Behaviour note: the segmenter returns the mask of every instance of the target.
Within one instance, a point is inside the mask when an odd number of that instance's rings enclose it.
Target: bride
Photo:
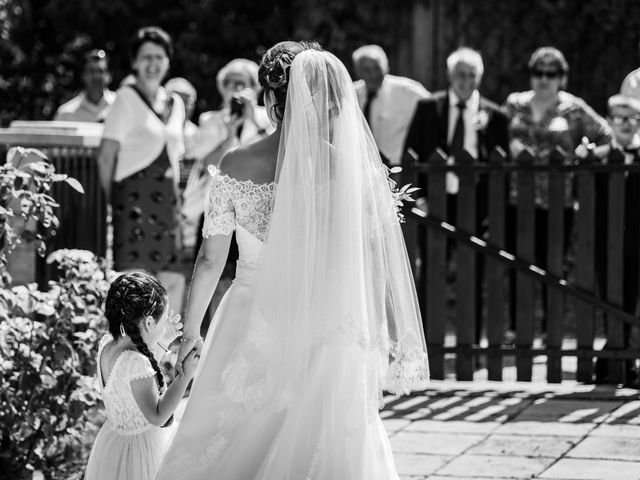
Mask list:
[[[228,153],[213,176],[203,233],[205,239],[195,267],[178,364],[194,347],[202,356],[186,409],[159,472],[158,479],[285,480],[398,480],[389,442],[378,413],[384,389],[397,394],[425,388],[428,377],[426,348],[410,267],[385,169],[360,110],[348,71],[335,56],[312,43],[287,41],[273,46],[263,57],[259,72],[268,111],[277,128],[270,137]],[[231,235],[235,228],[240,253],[235,280],[219,306],[203,345],[199,338],[200,323],[224,266]]]

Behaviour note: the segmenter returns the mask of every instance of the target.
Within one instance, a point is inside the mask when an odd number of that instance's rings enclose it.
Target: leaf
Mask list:
[[[14,215],[13,211],[4,207],[0,205],[0,215],[12,216]]]
[[[75,190],[80,193],[84,194],[86,192],[85,191],[81,184],[77,179],[71,177],[67,177],[64,181]]]

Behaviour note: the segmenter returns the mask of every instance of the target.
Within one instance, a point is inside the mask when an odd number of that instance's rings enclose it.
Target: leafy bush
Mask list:
[[[61,274],[58,280],[49,282],[48,291],[39,291],[35,284],[7,288],[10,277],[6,270],[7,256],[19,241],[36,241],[40,252],[44,252],[45,240],[56,227],[55,202],[47,193],[55,181],[65,181],[80,189],[71,178],[56,174],[40,153],[27,150],[16,150],[11,153],[10,162],[0,168],[0,279],[0,398],[0,471],[8,478],[16,479],[39,478],[66,478],[85,461],[87,446],[83,436],[97,428],[96,407],[99,401],[99,393],[94,379],[97,344],[104,330],[102,302],[113,274],[103,260],[98,260],[90,251],[60,250],[51,254],[47,261],[58,265]],[[25,221],[19,229],[8,220],[18,214]],[[25,158],[34,155],[39,156],[35,162],[24,164]],[[20,213],[14,213],[17,201]]]
[[[0,165],[0,287],[11,284],[11,277],[6,268],[8,257],[18,244],[23,241],[36,242],[38,254],[43,255],[46,250],[46,240],[54,234],[59,222],[53,211],[58,205],[49,194],[54,183],[65,182],[78,191],[84,192],[78,181],[63,174],[56,174],[53,166],[46,161],[46,156],[37,150],[17,147],[8,152],[6,165]],[[15,219],[23,220],[16,223]]]

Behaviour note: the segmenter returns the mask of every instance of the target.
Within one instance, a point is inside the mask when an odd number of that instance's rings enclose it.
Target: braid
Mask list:
[[[159,388],[162,392],[165,385],[164,379],[159,366],[156,360],[141,336],[138,324],[141,319],[149,315],[157,320],[166,308],[166,289],[150,274],[142,272],[134,272],[121,275],[115,280],[110,287],[105,304],[105,315],[109,324],[109,331],[116,341],[124,333],[130,337],[139,352],[148,358],[155,372]]]
[[[139,331],[137,324],[132,324],[134,325],[125,326],[125,330],[133,342],[139,352],[148,358],[155,372],[159,388],[163,392],[165,384],[163,375],[155,358],[142,338]]]

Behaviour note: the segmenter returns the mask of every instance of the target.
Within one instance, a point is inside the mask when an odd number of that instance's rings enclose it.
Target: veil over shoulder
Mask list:
[[[308,49],[296,56],[290,68],[290,79],[279,150],[276,197],[261,268],[254,284],[253,312],[264,320],[281,346],[273,360],[276,391],[295,398],[296,388],[304,388],[305,381],[314,371],[319,353],[328,345],[343,345],[344,361],[340,367],[348,370],[361,361],[369,373],[366,380],[369,400],[377,406],[382,388],[398,394],[425,388],[429,375],[426,347],[414,283],[387,176],[387,169],[382,163],[372,135],[359,107],[353,84],[345,67],[332,53]]]
[[[240,257],[236,278],[215,314],[185,411],[157,479],[205,480],[210,479],[297,480],[301,479],[398,480],[390,444],[378,413],[382,389],[399,394],[425,388],[429,373],[424,336],[410,267],[387,176],[371,134],[359,108],[351,80],[343,64],[329,52],[309,50],[299,53],[291,64],[280,143],[274,196],[258,195],[257,186],[237,188],[224,204],[234,214]],[[273,199],[267,234],[256,236],[242,226],[258,214],[255,205],[267,204],[266,199]],[[230,188],[240,184],[221,178]],[[253,251],[257,262],[247,262]]]

